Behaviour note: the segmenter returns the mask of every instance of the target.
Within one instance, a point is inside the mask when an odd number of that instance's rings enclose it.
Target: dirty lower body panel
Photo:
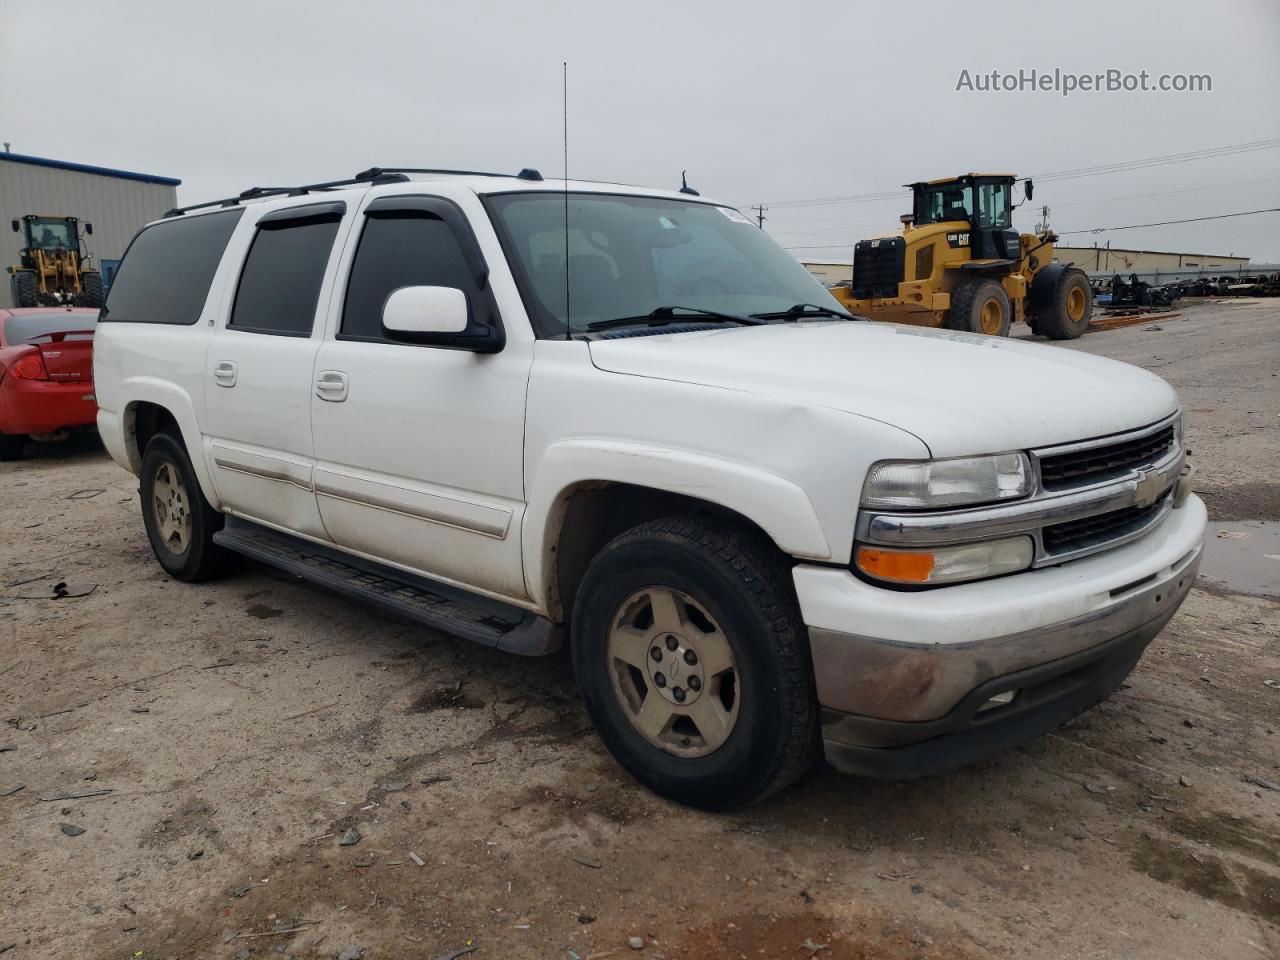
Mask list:
[[[1109,696],[1134,669],[1146,648],[1179,609],[1196,576],[1201,554],[1200,550],[1178,565],[1170,578],[1141,589],[1104,615],[1035,632],[1041,639],[1086,630],[1106,638],[1062,657],[992,676],[972,687],[944,715],[924,720],[885,719],[824,708],[820,719],[827,760],[844,773],[895,779],[943,774],[1059,727]],[[1134,611],[1142,611],[1141,620],[1134,622]],[[1033,637],[1016,638],[1029,643]]]
[[[485,645],[524,655],[541,655],[554,651],[560,639],[548,621],[529,612],[431,580],[237,518],[228,518],[224,529],[214,535],[214,541],[222,547],[283,570],[344,595],[373,604],[418,623]]]

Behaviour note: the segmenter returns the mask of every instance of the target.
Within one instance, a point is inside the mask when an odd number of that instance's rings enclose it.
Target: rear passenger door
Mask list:
[[[396,341],[387,336],[381,323],[383,306],[393,290],[423,284],[459,289],[465,294],[471,319],[501,326],[500,303],[519,303],[496,238],[474,195],[454,201],[440,196],[384,196],[371,200],[353,227],[330,323],[336,333],[320,347],[312,419],[316,448],[316,490],[322,518],[333,540],[343,547],[434,577],[517,601],[526,597],[519,538],[523,507],[523,446],[525,398],[532,359],[532,339],[525,331],[508,329],[504,349],[491,354]],[[330,381],[344,384],[341,393],[321,387]],[[462,202],[475,206],[469,217],[463,214]]]
[[[258,218],[232,294],[225,299],[223,316],[210,343],[206,361],[207,432],[212,473],[221,500],[232,513],[314,538],[328,539],[317,506],[313,486],[314,450],[309,419],[314,367],[322,332],[316,323],[317,308],[328,300],[332,282],[328,268],[337,251],[347,209],[344,202],[325,202],[275,209]]]

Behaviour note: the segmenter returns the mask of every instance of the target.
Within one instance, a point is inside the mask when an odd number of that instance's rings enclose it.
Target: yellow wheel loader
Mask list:
[[[1012,321],[1026,321],[1035,333],[1053,339],[1075,339],[1088,328],[1092,307],[1092,292],[1087,274],[1071,265],[1053,261],[1054,234],[1046,229],[1040,234],[1018,234],[1011,222],[1014,174],[972,174],[909,185],[913,193],[913,213],[903,216],[900,231],[856,243],[851,288],[837,287],[831,291],[850,312],[880,320],[951,329],[1007,337]],[[1032,198],[1033,183],[1025,181],[1025,199]]]
[[[100,307],[103,300],[103,283],[100,271],[88,269],[89,254],[82,249],[77,218],[28,215],[11,222],[12,230],[23,234],[24,245],[20,251],[20,265],[9,267],[14,304],[19,307],[62,305]],[[92,223],[84,223],[85,234],[93,234]]]

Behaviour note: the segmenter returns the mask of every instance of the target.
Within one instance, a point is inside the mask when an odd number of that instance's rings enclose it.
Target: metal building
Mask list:
[[[129,242],[140,227],[177,206],[176,191],[178,179],[5,152],[0,152],[0,266],[17,265],[23,234],[10,232],[10,223],[28,214],[63,217],[72,216],[93,224],[94,234],[84,237],[84,246],[92,256],[91,267],[100,270],[107,286]],[[7,274],[0,274],[0,307],[14,306]]]

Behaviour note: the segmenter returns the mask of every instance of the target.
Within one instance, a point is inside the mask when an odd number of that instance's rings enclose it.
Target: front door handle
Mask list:
[[[315,384],[315,393],[320,399],[331,402],[341,402],[347,400],[349,380],[346,373],[333,370],[320,371]]]
[[[219,386],[228,387],[235,387],[237,379],[237,366],[234,362],[228,361],[220,361],[214,366],[213,375],[215,381]]]

